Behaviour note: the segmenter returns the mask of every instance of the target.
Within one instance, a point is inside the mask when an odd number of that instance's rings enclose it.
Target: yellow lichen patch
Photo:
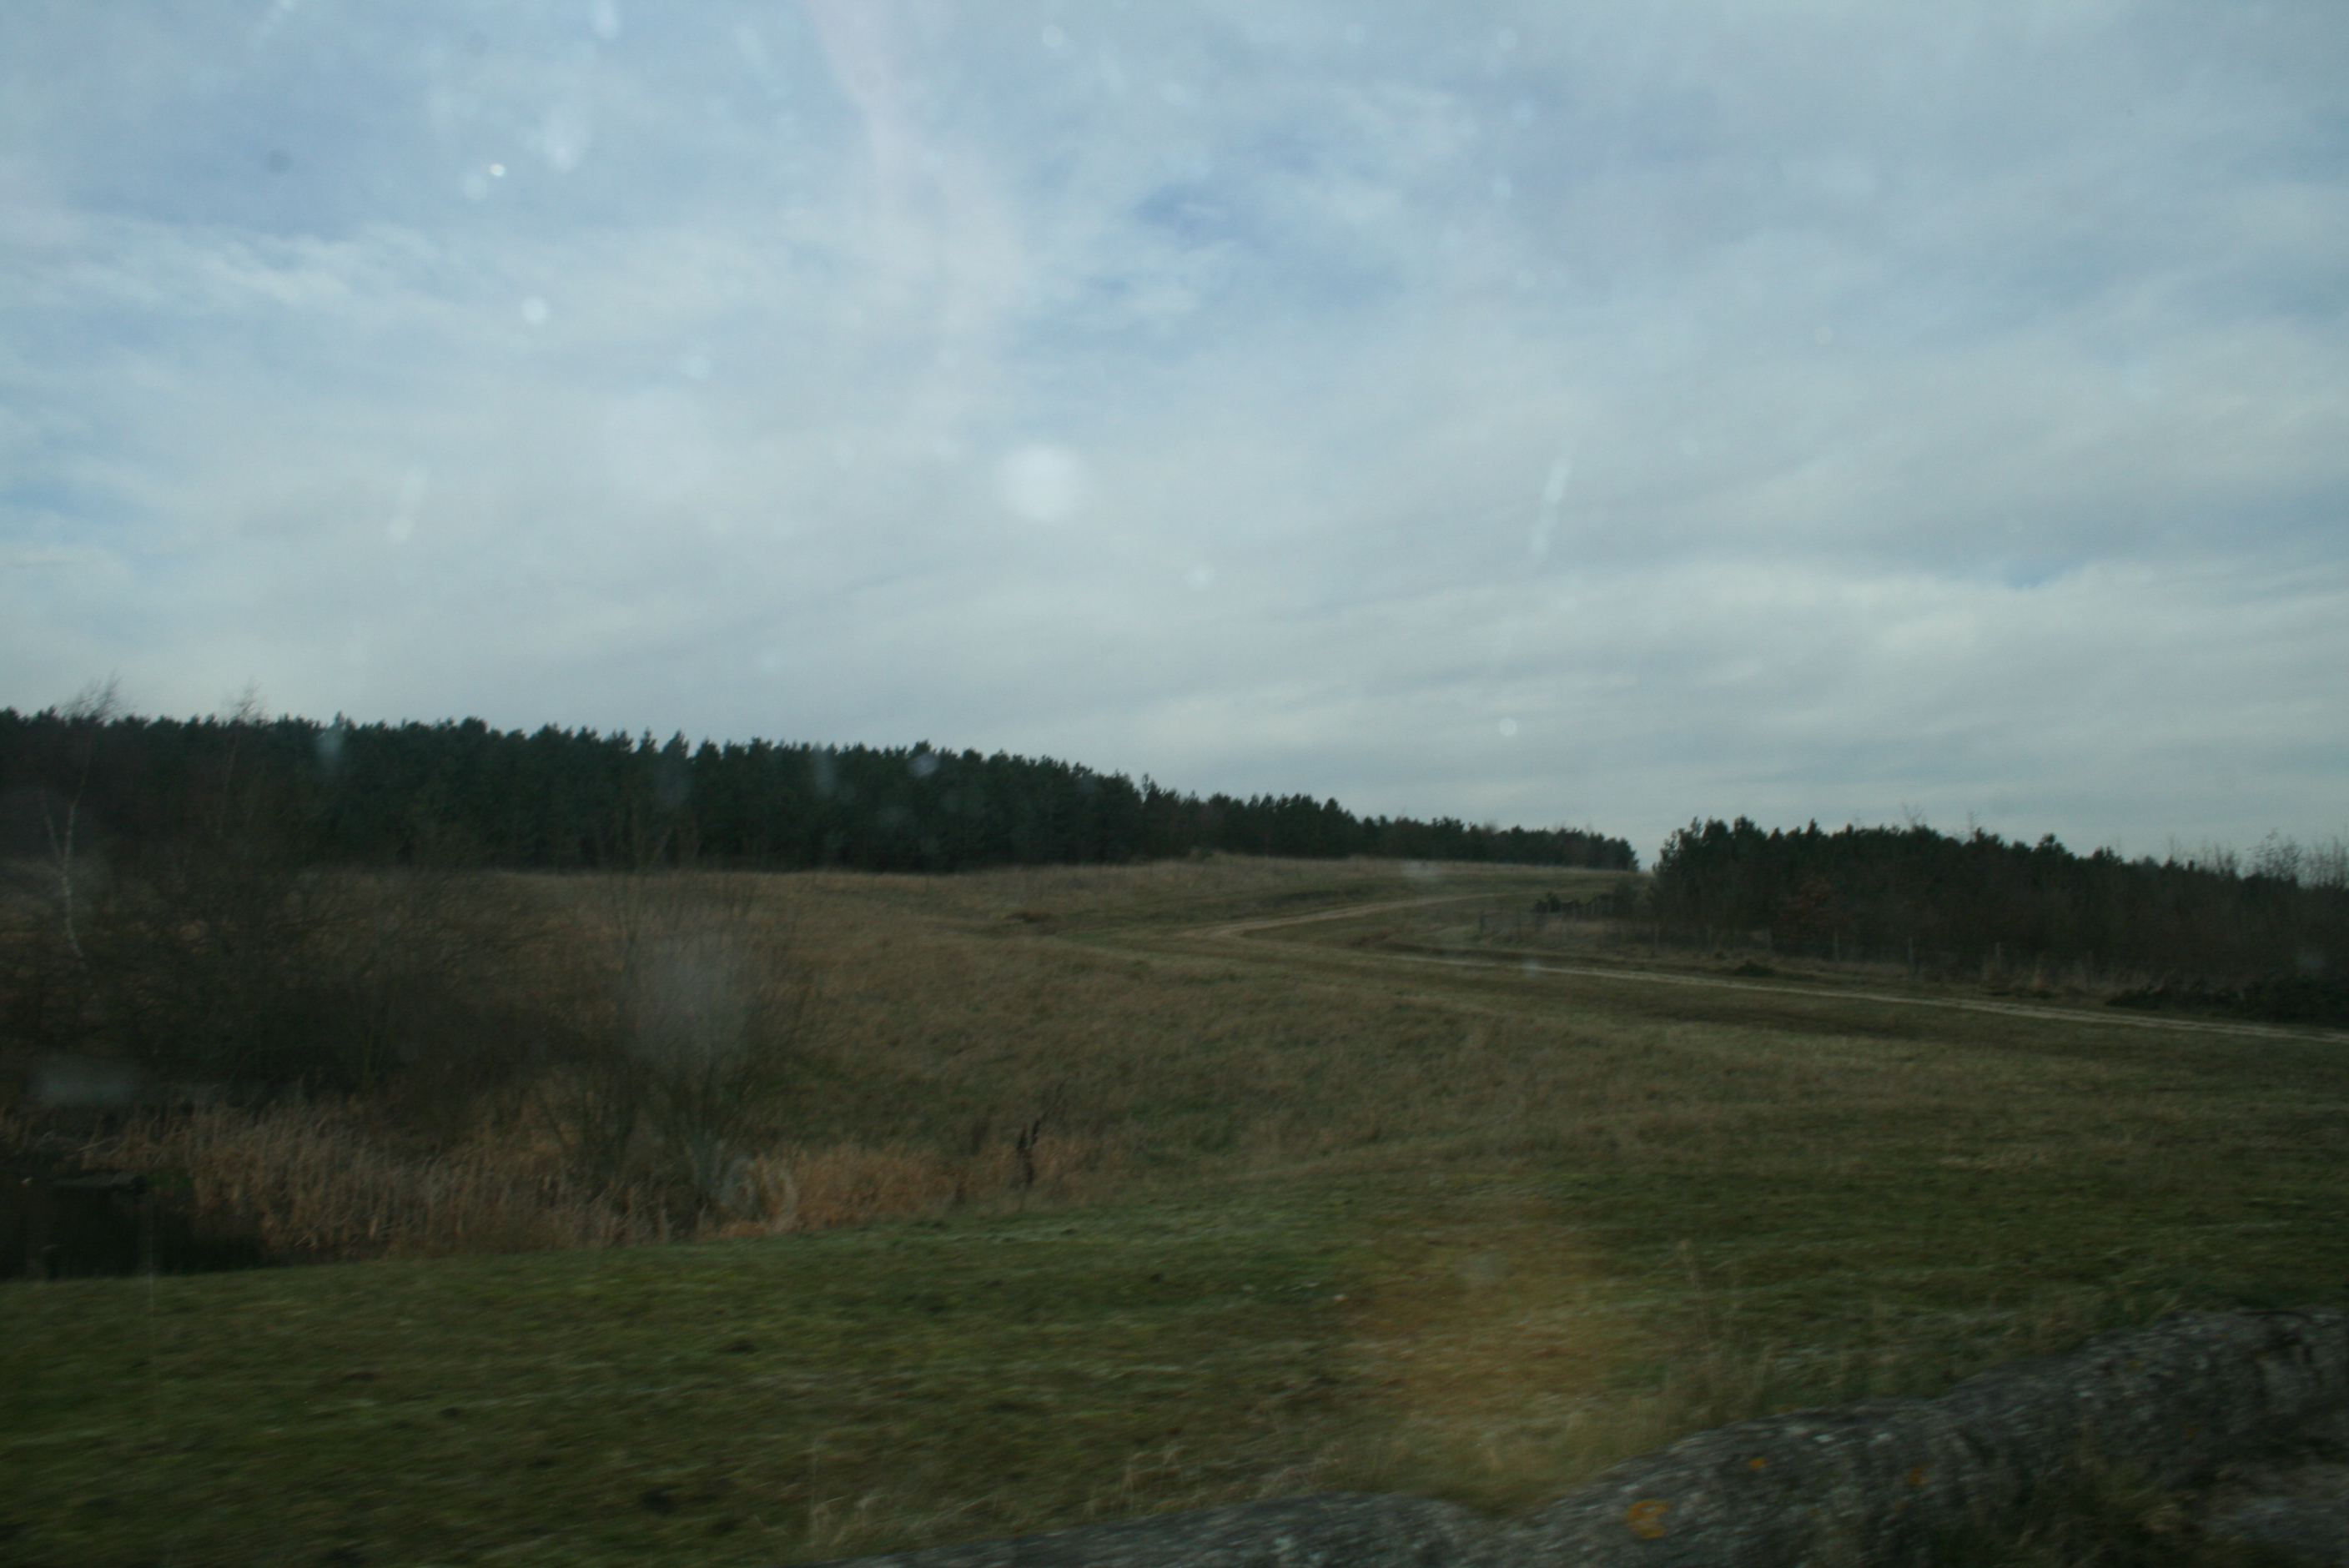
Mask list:
[[[1625,1519],[1628,1528],[1643,1539],[1659,1539],[1668,1532],[1665,1520],[1670,1505],[1666,1501],[1659,1499],[1644,1499],[1630,1505],[1626,1511]]]

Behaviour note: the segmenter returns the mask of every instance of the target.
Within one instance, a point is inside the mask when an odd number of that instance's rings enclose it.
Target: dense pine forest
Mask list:
[[[1776,950],[1818,956],[1986,966],[2007,974],[2063,965],[2094,975],[2145,975],[2144,1003],[2205,1001],[2222,1009],[2279,1018],[2349,1020],[2349,988],[2340,971],[2349,954],[2349,861],[2340,843],[2311,851],[2274,839],[2243,862],[2225,851],[2188,861],[2128,860],[2107,849],[2078,856],[2050,836],[2028,845],[1978,830],[1961,838],[1923,826],[1768,830],[1743,819],[1694,822],[1668,840],[1655,867],[1651,910],[1660,928],[1703,943],[1764,934]]]
[[[1451,819],[1360,818],[1331,799],[1190,795],[1055,759],[938,749],[671,740],[546,727],[533,733],[498,730],[481,721],[355,725],[294,718],[177,720],[0,709],[0,830],[10,855],[50,857],[69,814],[79,848],[108,841],[132,850],[199,837],[260,842],[303,863],[382,867],[433,860],[509,869],[632,869],[660,865],[778,870],[819,867],[938,872],[1008,864],[1119,862],[1208,851],[1307,858],[1379,857],[1636,869],[1630,844],[1587,830],[1479,827]]]

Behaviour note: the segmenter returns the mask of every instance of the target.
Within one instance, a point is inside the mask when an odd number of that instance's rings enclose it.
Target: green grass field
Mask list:
[[[658,1246],[0,1286],[0,1557],[17,1564],[781,1562],[933,1543],[1292,1491],[1414,1490],[1503,1513],[1533,1505],[1616,1460],[1722,1420],[1873,1393],[1931,1394],[1987,1365],[2181,1306],[2349,1302],[2349,1041],[2331,1035],[2158,1028],[2075,997],[1988,1013],[1930,1005],[1984,994],[1824,968],[1720,986],[1735,956],[1651,954],[1582,928],[1526,931],[1518,913],[1576,875],[1216,861],[1143,869],[925,878],[766,878],[824,995],[824,1057],[803,1118],[874,1143],[952,1143],[974,1122],[1042,1114],[1100,1157],[1059,1182],[871,1226]]]

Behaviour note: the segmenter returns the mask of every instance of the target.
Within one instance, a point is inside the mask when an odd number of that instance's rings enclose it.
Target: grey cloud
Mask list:
[[[2332,831],[2344,460],[2343,269],[2349,232],[2338,15],[2326,7],[1985,6],[1348,7],[1300,3],[1163,7],[925,5],[664,7],[299,7],[259,36],[247,7],[193,5],[160,19],[28,5],[0,21],[8,155],[0,181],[0,701],[47,703],[116,666],[151,707],[202,707],[248,677],[297,708],[1045,749],[1192,786],[1340,793],[1359,809],[1591,821],[1649,841],[1692,813],[2015,812],[2002,827],[2085,839]]]

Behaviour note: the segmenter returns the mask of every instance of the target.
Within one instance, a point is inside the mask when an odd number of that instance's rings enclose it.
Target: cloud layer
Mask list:
[[[0,41],[0,701],[40,707],[112,670],[141,707],[199,712],[252,679],[282,709],[1049,751],[1193,788],[1336,793],[1358,810],[1593,823],[1648,848],[1694,813],[1880,821],[1904,811],[2130,849],[2341,828],[2349,661],[2349,25],[2333,6],[1581,7],[945,4],[277,5],[147,11],[11,6]]]

